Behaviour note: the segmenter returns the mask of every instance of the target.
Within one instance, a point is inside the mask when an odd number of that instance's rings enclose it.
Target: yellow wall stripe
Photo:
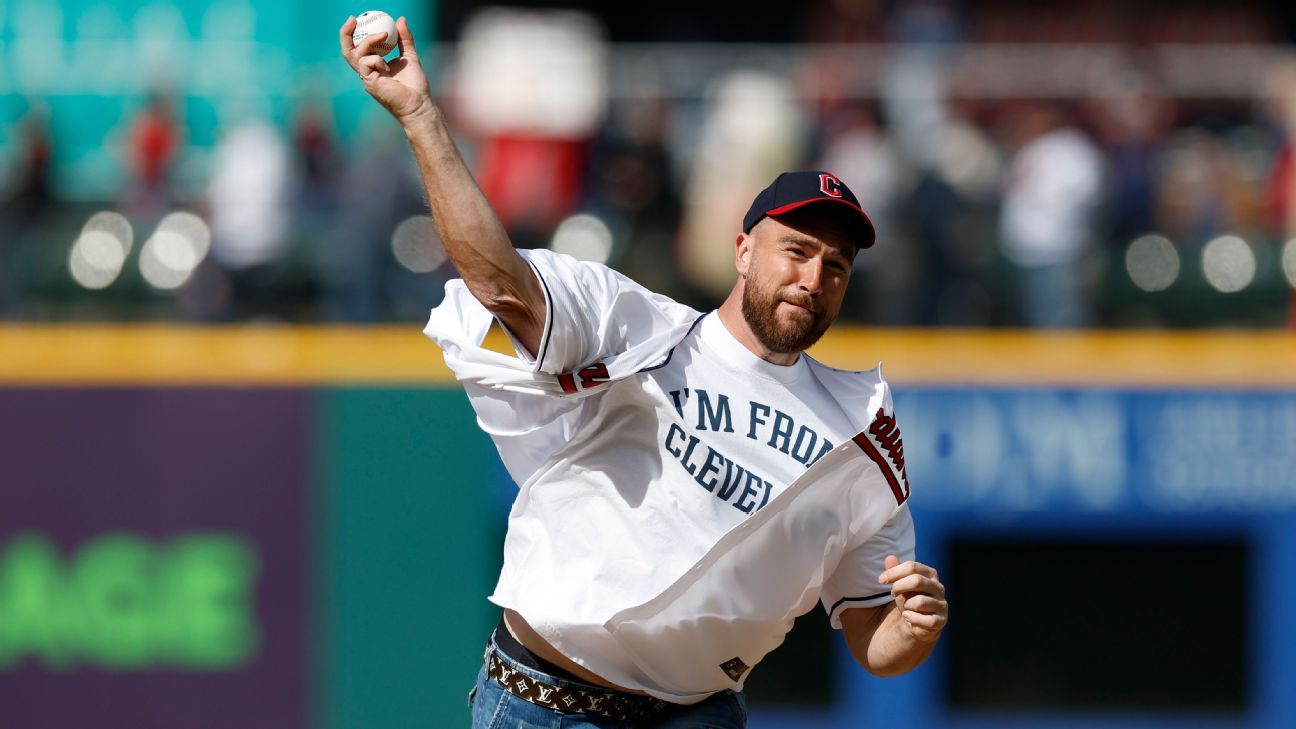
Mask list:
[[[1231,386],[1296,387],[1296,333],[1215,331],[1181,332],[1110,331],[1106,332],[1056,332],[948,330],[897,330],[859,329],[823,341],[811,354],[834,366],[867,366],[868,360],[881,359],[888,381],[954,384],[1114,384],[1160,386]]]
[[[14,384],[233,384],[434,383],[454,381],[437,348],[415,326],[389,327],[317,327],[257,326],[204,327],[144,326],[74,326],[50,327],[0,327],[0,382]]]
[[[437,349],[415,325],[362,327],[221,326],[217,327],[86,325],[46,326],[0,325],[0,385],[186,385],[445,384],[454,382]],[[837,367],[865,369],[882,359],[888,380],[897,383],[971,384],[1113,384],[1165,386],[1229,386],[1296,387],[1296,334],[1285,332],[1148,332],[1142,331],[1051,333],[1003,331],[837,328],[811,352],[823,362]],[[492,348],[508,347],[503,341],[490,341]]]

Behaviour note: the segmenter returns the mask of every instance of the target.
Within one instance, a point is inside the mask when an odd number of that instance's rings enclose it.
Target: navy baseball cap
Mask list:
[[[874,226],[862,209],[854,193],[836,176],[822,170],[784,172],[756,196],[743,221],[743,233],[750,233],[753,227],[765,217],[776,217],[810,205],[816,205],[826,213],[836,213],[854,234],[858,249],[868,248],[874,244],[876,237]]]

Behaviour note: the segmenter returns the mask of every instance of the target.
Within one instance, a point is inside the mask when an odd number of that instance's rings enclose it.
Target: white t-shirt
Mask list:
[[[716,547],[835,449],[863,461],[852,440],[860,429],[826,385],[856,376],[820,366],[805,355],[790,367],[766,363],[738,342],[715,313],[703,316],[648,292],[612,270],[543,251],[524,252],[544,285],[549,313],[536,360],[517,347],[530,373],[555,377],[560,391],[545,395],[479,387],[460,360],[451,363],[469,388],[483,428],[491,435],[521,489],[510,513],[503,568],[492,602],[520,612],[534,629],[568,657],[611,682],[678,702],[697,701],[719,688],[740,687],[747,669],[779,641],[791,624],[766,626],[759,650],[741,636],[723,639],[713,650],[739,661],[740,671],[706,662],[696,678],[681,660],[699,637],[654,625],[637,637],[619,620],[642,621],[645,607],[680,585],[691,570],[722,558]],[[834,525],[821,536],[807,536],[811,561],[831,561],[831,571],[806,579],[839,629],[841,610],[890,601],[889,588],[876,582],[888,553],[907,559],[914,553],[912,523],[904,496],[891,500],[903,473],[903,461],[889,488],[874,491],[883,500],[865,533],[839,533],[847,528]],[[663,330],[643,318],[655,305],[678,325],[631,374],[598,368],[638,343],[637,328]],[[646,657],[633,644],[669,633],[681,644],[664,661]],[[738,594],[733,575],[710,582],[702,575],[692,592]],[[869,373],[870,407],[890,411],[889,393],[878,375]],[[798,582],[788,605],[766,622],[779,623],[787,611],[809,609]],[[428,334],[445,346],[446,336],[434,313]],[[760,560],[759,540],[752,540],[752,559]],[[728,622],[739,624],[745,615],[733,614]]]

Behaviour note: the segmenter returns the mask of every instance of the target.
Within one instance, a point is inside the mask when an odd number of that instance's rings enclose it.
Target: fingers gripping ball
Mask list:
[[[358,46],[367,36],[387,33],[386,38],[374,50],[379,56],[385,56],[397,46],[397,27],[391,16],[384,12],[372,10],[364,12],[357,16],[356,27],[352,34],[353,42]]]

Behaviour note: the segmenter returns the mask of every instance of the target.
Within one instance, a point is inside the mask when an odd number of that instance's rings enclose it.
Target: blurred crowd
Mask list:
[[[453,58],[441,57],[435,82],[469,163],[518,247],[547,246],[615,267],[652,288],[702,308],[717,305],[732,280],[732,242],[751,197],[782,169],[827,168],[852,186],[879,229],[879,245],[859,256],[842,319],[880,325],[1073,327],[1296,327],[1296,68],[1275,52],[1259,87],[1226,98],[1184,95],[1134,64],[1104,78],[1096,94],[1044,96],[951,88],[951,44],[968,32],[946,3],[913,3],[918,10],[891,21],[889,37],[856,37],[837,3],[818,3],[802,44],[788,46],[788,68],[723,67],[687,94],[677,78],[652,81],[626,71],[628,59],[589,15],[491,10],[469,20]],[[52,172],[60,153],[57,121],[40,99],[29,99],[9,130],[0,181],[0,320],[108,320],[360,322],[420,320],[439,299],[442,282],[453,275],[439,247],[403,135],[370,103],[353,130],[339,131],[336,97],[298,95],[279,111],[252,97],[229,103],[212,148],[196,155],[188,140],[183,92],[160,90],[135,102],[113,143],[123,182],[108,199],[64,196]],[[841,42],[885,50],[879,74],[860,92],[841,66]],[[690,68],[697,46],[662,47],[661,68]],[[1277,50],[1271,39],[1249,37],[1246,23],[1220,24],[1226,40]],[[992,23],[981,25],[988,40],[1017,40]]]

